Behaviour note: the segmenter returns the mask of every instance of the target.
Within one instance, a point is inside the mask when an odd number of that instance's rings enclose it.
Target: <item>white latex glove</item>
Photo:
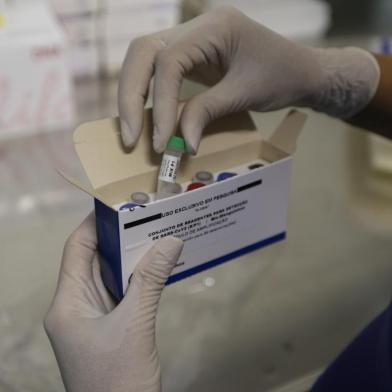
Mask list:
[[[118,97],[123,141],[128,147],[135,144],[142,130],[143,109],[151,77],[155,76],[153,96],[154,147],[157,152],[163,151],[170,136],[176,128],[179,93],[183,77],[196,71],[199,80],[216,83],[213,87],[189,100],[181,112],[180,125],[190,153],[195,153],[198,147],[202,131],[209,122],[227,113],[245,110],[268,111],[290,106],[305,106],[342,118],[347,118],[355,114],[367,105],[375,93],[379,79],[379,70],[376,60],[369,53],[357,48],[331,49],[313,49],[290,41],[252,20],[232,7],[221,7],[171,29],[136,39],[130,45],[122,69]]]
[[[52,344],[66,389],[71,392],[160,392],[160,365],[155,340],[155,323],[159,300],[164,285],[182,250],[182,241],[173,237],[168,237],[159,241],[146,254],[138,264],[133,274],[130,285],[125,297],[116,307],[102,283],[96,253],[95,217],[92,213],[70,237],[65,246],[57,291],[45,320],[45,328]]]

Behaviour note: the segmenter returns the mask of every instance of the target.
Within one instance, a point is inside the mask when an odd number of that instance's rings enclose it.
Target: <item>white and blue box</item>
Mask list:
[[[67,180],[88,193],[94,198],[101,272],[105,285],[118,300],[123,297],[134,267],[153,242],[167,235],[173,235],[185,240],[184,248],[177,265],[168,279],[169,284],[268,245],[284,239],[286,232],[292,157],[295,150],[296,140],[304,124],[307,115],[293,110],[289,113],[268,140],[264,139],[247,112],[228,116],[212,123],[205,132],[196,156],[183,155],[177,182],[186,186],[197,171],[207,170],[215,174],[215,178],[222,172],[232,172],[237,174],[223,181],[217,181],[209,185],[165,199],[154,201],[141,207],[122,209],[118,208],[129,201],[132,192],[141,191],[151,194],[155,192],[161,157],[153,151],[151,146],[152,124],[151,110],[146,110],[142,135],[136,147],[129,151],[122,146],[118,119],[106,119],[84,124],[76,129],[73,136],[75,148],[89,180],[89,186],[64,174]]]

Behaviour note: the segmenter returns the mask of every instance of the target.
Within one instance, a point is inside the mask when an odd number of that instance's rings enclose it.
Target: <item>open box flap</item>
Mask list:
[[[115,118],[86,123],[78,127],[74,132],[73,139],[76,151],[94,190],[119,181],[154,170],[160,165],[161,156],[153,151],[151,142],[153,126],[151,109],[145,109],[143,130],[137,145],[131,150],[124,148],[121,140],[119,119]],[[261,139],[261,134],[256,128],[249,114],[244,112],[227,116],[211,123],[204,132],[198,152],[198,157],[227,149]],[[81,189],[86,190],[86,186]]]
[[[279,125],[268,140],[268,143],[277,149],[287,154],[291,155],[295,152],[298,138],[300,133],[308,116],[304,113],[296,110],[291,110]]]
[[[79,180],[66,174],[61,170],[57,167],[56,170],[60,176],[64,178],[67,182],[73,185],[84,192],[95,198],[99,200],[103,203],[106,204],[105,198],[101,196],[100,192],[95,190],[90,186],[88,186],[84,184]]]

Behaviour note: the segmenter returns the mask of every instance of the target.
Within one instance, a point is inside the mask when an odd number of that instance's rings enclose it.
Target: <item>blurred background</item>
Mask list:
[[[116,91],[119,72],[129,42],[135,37],[171,27],[221,4],[233,4],[251,17],[290,38],[310,45],[327,46],[355,45],[377,52],[392,53],[392,2],[388,0],[115,0],[0,0],[0,392],[64,391],[54,357],[42,327],[42,320],[54,293],[64,240],[93,206],[91,199],[63,181],[54,169],[58,167],[79,176],[84,176],[72,147],[72,130],[78,123],[117,115]],[[168,287],[162,298],[158,323],[159,346],[162,360],[164,391],[182,391],[306,391],[321,371],[366,324],[389,303],[392,284],[392,144],[323,115],[311,112],[300,141],[294,164],[287,240]],[[285,110],[266,114],[254,114],[255,123],[268,135],[285,115]],[[185,81],[182,94],[185,99],[199,88]]]

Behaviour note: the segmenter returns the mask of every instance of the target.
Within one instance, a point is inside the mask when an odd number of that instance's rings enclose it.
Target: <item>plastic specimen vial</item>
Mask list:
[[[176,178],[180,163],[182,155],[185,151],[185,142],[183,138],[176,136],[171,136],[168,142],[165,152],[164,152],[158,178],[157,190],[157,194],[156,199],[161,199],[169,197],[178,194],[178,185],[176,182]]]

